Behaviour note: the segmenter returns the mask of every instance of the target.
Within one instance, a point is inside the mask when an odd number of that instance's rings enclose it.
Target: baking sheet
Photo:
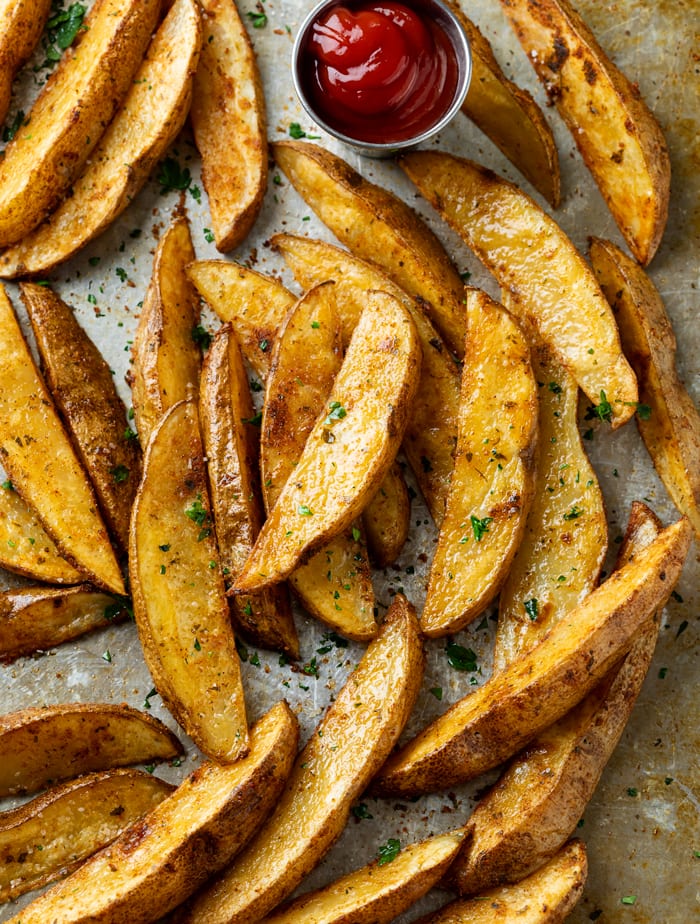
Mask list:
[[[588,842],[590,871],[583,899],[570,921],[686,924],[699,914],[698,669],[698,548],[694,546],[673,600],[665,611],[657,653],[631,721],[577,832]],[[609,54],[638,85],[665,130],[671,153],[673,181],[669,228],[649,272],[662,294],[678,336],[680,372],[697,404],[700,400],[700,332],[697,319],[700,243],[700,72],[697,0],[600,2],[579,0],[578,7]],[[52,286],[68,301],[109,362],[123,398],[131,404],[124,378],[129,366],[129,350],[149,276],[156,240],[180,201],[177,192],[164,194],[153,179],[114,227],[50,277]],[[44,654],[0,668],[1,711],[67,701],[125,701],[141,709],[153,685],[140,655],[133,624],[108,628]],[[293,121],[347,159],[367,177],[398,192],[424,215],[462,269],[472,273],[471,282],[497,294],[494,282],[467,250],[415,194],[415,190],[392,163],[362,160],[337,146],[311,123],[293,96],[288,63],[295,31],[311,4],[296,0],[270,0],[263,5],[268,21],[263,29],[250,28],[266,89],[270,138],[285,138]],[[390,836],[404,844],[463,823],[492,774],[443,796],[431,796],[409,805],[365,799],[374,818],[351,822],[339,842],[301,888],[316,887],[369,861]],[[318,679],[279,665],[277,655],[259,651],[259,664],[243,664],[247,704],[252,721],[283,696],[298,713],[304,739],[311,733],[330,697],[362,655],[359,644],[319,654],[325,628],[298,614],[303,663],[317,657]],[[600,431],[588,447],[606,497],[613,552],[634,498],[646,499],[666,523],[677,516],[632,425],[614,434]],[[623,242],[556,111],[549,110],[562,165],[563,204],[555,216],[581,250],[590,234]],[[455,637],[478,654],[479,671],[473,675],[458,673],[448,666],[442,641],[428,642],[428,666],[421,696],[404,736],[409,736],[488,676],[495,623],[488,619]],[[250,238],[231,257],[292,282],[265,242],[280,230],[333,239],[274,168],[264,210]],[[430,553],[436,535],[420,498],[413,502],[411,538],[396,565],[374,576],[380,611],[385,609],[400,588],[419,608],[423,602],[426,570],[419,556]],[[504,70],[545,105],[544,94],[496,2],[476,1],[464,7],[489,39]],[[485,137],[461,115],[435,142],[437,147],[478,160],[533,191]],[[199,203],[192,189],[184,195],[198,258],[219,256],[204,235],[209,224],[204,193]],[[198,158],[186,131],[170,152],[193,173],[193,186],[200,188]],[[191,743],[181,768],[161,767],[157,773],[175,782],[193,769],[201,759]],[[36,93],[37,78],[28,67],[19,85],[15,105]],[[402,919],[407,921],[447,900],[447,893],[433,893]],[[156,695],[148,699],[153,714],[176,726]],[[30,900],[31,895],[0,910],[2,922]],[[1,586],[16,586],[20,580],[0,572]],[[7,285],[14,304],[23,318],[16,286]],[[253,0],[241,0],[241,14],[255,10]],[[442,687],[442,703],[428,691]],[[624,896],[636,896],[634,904],[622,904]]]

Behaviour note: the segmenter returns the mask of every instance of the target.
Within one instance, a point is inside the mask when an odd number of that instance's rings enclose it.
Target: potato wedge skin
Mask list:
[[[122,769],[87,775],[51,789],[42,795],[14,810],[0,814],[0,901],[7,901],[45,885],[71,872],[85,859],[115,839],[124,829],[137,821],[173,791],[174,786],[143,771]]]
[[[13,79],[16,73],[29,58],[42,33],[51,5],[51,0],[1,0],[0,5],[0,124],[4,123],[10,105]]]
[[[270,819],[232,866],[196,898],[181,918],[182,922],[216,924],[259,920],[298,885],[337,839],[344,828],[352,803],[391,751],[415,703],[423,676],[424,658],[415,611],[402,595],[397,593],[376,639],[371,642],[357,668],[350,676],[295,762],[290,779]]]
[[[31,109],[32,133],[18,132],[6,148],[4,159],[0,165],[0,248],[15,243],[40,223],[68,191],[126,94],[145,51],[159,14],[160,0],[98,0],[85,18],[85,34],[64,55]]]
[[[502,288],[510,292],[512,309],[532,323],[591,400],[597,403],[603,390],[612,407],[612,427],[620,426],[633,414],[637,399],[637,387],[634,375],[621,350],[619,334],[612,314],[589,267],[554,221],[517,187],[478,164],[437,151],[415,151],[402,157],[399,163],[422,194],[441,214],[496,277]],[[562,291],[574,293],[571,301],[562,302]],[[546,261],[538,258],[544,253],[548,254]]]
[[[134,614],[144,655],[155,685],[173,715],[206,755],[222,762],[230,762],[247,753],[248,738],[244,696],[208,494],[207,478],[196,403],[192,399],[173,405],[152,434],[144,461],[144,473],[132,514],[129,565]]]
[[[50,781],[54,782],[89,772],[154,760],[170,759],[182,753],[182,748],[177,738],[164,724],[148,714],[124,705],[73,703],[39,708],[31,708],[0,716],[0,745],[5,756],[0,767],[0,796],[31,793],[43,787]]]
[[[451,708],[388,760],[373,787],[374,792],[409,795],[442,789],[471,778],[503,761],[578,703],[630,647],[637,632],[655,610],[664,605],[681,570],[689,547],[691,530],[685,518],[666,528],[652,545],[592,593],[566,618],[554,626],[543,642]]]
[[[274,159],[299,193],[319,217],[352,253],[379,266],[410,296],[423,299],[431,319],[452,350],[460,357],[464,348],[465,324],[462,281],[441,243],[414,211],[388,191],[367,181],[342,159],[316,145],[306,142],[284,141],[272,145]]]
[[[421,618],[422,631],[430,637],[455,633],[480,615],[504,582],[523,535],[527,516],[534,496],[538,417],[537,388],[526,338],[516,322],[484,292],[471,288],[467,293],[468,330],[459,407],[457,449],[448,500],[430,570],[427,594]]]
[[[125,593],[122,576],[104,524],[99,514],[94,493],[36,367],[4,288],[0,287],[0,338],[4,345],[0,358],[0,459],[16,490],[36,511],[44,527],[56,544],[61,554],[99,585],[118,594]]]
[[[152,41],[115,118],[107,127],[85,168],[72,186],[71,196],[63,200],[42,224],[0,255],[0,278],[10,278],[45,273],[72,256],[106,229],[136,197],[156,164],[174,140],[185,122],[192,94],[192,80],[197,64],[201,42],[200,14],[195,0],[176,0]]]
[[[639,380],[640,402],[650,408],[649,417],[636,414],[637,426],[658,473],[678,510],[690,519],[696,535],[700,540],[700,415],[685,387],[679,378],[675,364],[676,340],[671,324],[658,291],[643,270],[612,243],[593,238],[590,253],[594,272],[618,319],[623,348]]]
[[[25,908],[15,920],[15,924],[56,920],[77,924],[133,924],[137,921],[154,921],[183,901],[211,875],[231,860],[259,829],[280,795],[292,765],[298,741],[298,723],[284,702],[272,708],[251,730],[251,753],[231,766],[204,763],[180,785],[175,792],[72,875]]]
[[[582,19],[566,0],[501,0],[501,5],[538,76],[569,129],[618,226],[634,255],[645,266],[651,261],[659,245],[666,224],[670,190],[670,160],[663,133],[637,89],[608,58]]]
[[[259,214],[267,184],[268,160],[265,99],[254,51],[233,0],[202,0],[204,39],[200,62],[195,75],[191,119],[195,142],[202,158],[202,179],[208,198],[217,249],[224,253],[233,249],[245,239]]]

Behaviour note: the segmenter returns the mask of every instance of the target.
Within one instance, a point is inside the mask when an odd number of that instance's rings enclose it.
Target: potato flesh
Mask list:
[[[407,486],[399,464],[395,462],[386,474],[380,487],[363,512],[362,519],[373,564],[377,568],[384,568],[393,563],[399,556],[408,536],[410,525],[410,499]]]
[[[619,335],[614,318],[590,269],[555,222],[518,188],[475,163],[436,151],[415,151],[401,158],[400,165],[425,197],[462,237],[512,297],[512,310],[522,314],[554,352],[558,360],[575,378],[588,397],[597,405],[603,391],[612,408],[612,427],[620,426],[633,415],[637,399],[636,380],[621,350]],[[561,293],[571,293],[564,301]]]
[[[30,56],[42,33],[51,5],[51,0],[0,0],[0,124],[4,123],[10,106],[12,91],[12,84],[15,74]]]

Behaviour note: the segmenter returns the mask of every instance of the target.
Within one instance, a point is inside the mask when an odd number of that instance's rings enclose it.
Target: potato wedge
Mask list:
[[[371,642],[357,667],[326,712],[317,729],[298,756],[288,783],[271,817],[232,866],[196,897],[179,920],[212,924],[259,920],[295,889],[342,833],[352,804],[390,752],[414,706],[422,680],[424,657],[415,611],[402,595],[397,593],[376,639]]]
[[[435,522],[439,526],[442,520],[454,463],[454,454],[457,438],[457,419],[460,387],[459,370],[440,337],[418,304],[411,299],[382,272],[370,264],[326,242],[285,234],[278,234],[272,237],[272,244],[279,250],[301,286],[306,289],[325,279],[335,279],[335,292],[343,329],[344,342],[348,343],[364,305],[366,291],[373,289],[384,291],[399,299],[410,312],[421,342],[423,358],[420,381],[414,401],[413,411],[404,435],[403,448]]]
[[[426,893],[437,883],[442,872],[446,870],[463,840],[463,834],[461,830],[432,837],[424,841],[403,847],[397,857],[389,864],[379,865],[376,861],[333,882],[324,888],[305,894],[262,919],[265,924],[301,924],[312,921],[316,924],[382,924],[392,921]]]
[[[560,174],[558,154],[552,131],[541,110],[529,92],[506,77],[496,59],[490,44],[475,24],[466,16],[457,0],[448,0],[448,4],[459,20],[469,40],[472,53],[472,74],[469,90],[461,110],[501,151],[522,174],[555,209],[560,203]]]
[[[363,512],[362,519],[366,534],[371,560],[376,568],[384,568],[393,563],[399,556],[408,536],[410,525],[410,499],[408,489],[399,464],[395,462],[386,474],[378,490]]]
[[[11,100],[13,78],[22,65],[28,60],[40,38],[51,6],[51,0],[0,0],[0,125],[4,122],[8,112]]]
[[[251,751],[247,757],[228,767],[206,762],[191,774],[167,799],[69,877],[26,907],[14,920],[16,924],[45,924],[48,920],[76,924],[100,921],[104,924],[142,924],[160,919],[233,858],[258,830],[280,796],[295,757],[298,737],[297,721],[282,701],[251,728]]]
[[[160,10],[160,0],[97,0],[84,20],[85,29],[80,40],[68,50],[40,93],[30,112],[32,132],[18,132],[6,148],[4,158],[0,164],[0,248],[16,243],[36,226],[56,207],[80,172],[125,96],[146,50]]]
[[[177,136],[186,118],[192,94],[192,81],[201,43],[200,15],[195,0],[176,0],[152,41],[121,107],[102,136],[88,163],[73,185],[70,197],[64,199],[45,221],[0,255],[0,278],[11,278],[47,272],[68,259],[105,230],[124,210],[137,195],[154,167]]]
[[[4,756],[0,768],[0,796],[35,792],[47,784],[94,771],[155,760],[167,760],[178,756],[183,750],[176,736],[161,722],[149,715],[126,705],[72,703],[60,705],[26,709],[0,716],[0,748]]]
[[[653,655],[660,622],[658,613],[640,631],[628,653],[577,707],[538,735],[510,764],[492,789],[480,799],[467,824],[466,845],[448,871],[449,885],[462,895],[475,894],[505,882],[517,882],[551,858],[574,831],[630,716]],[[653,541],[661,530],[661,524],[651,511],[635,501],[618,561],[620,566],[631,560]]]
[[[0,287],[0,340],[4,347],[0,354],[0,460],[17,492],[35,509],[44,527],[56,544],[61,554],[99,586],[120,594],[125,593],[122,576],[104,524],[98,512],[95,496],[36,367],[4,288]]]
[[[456,900],[437,912],[419,919],[415,924],[563,924],[581,897],[587,874],[587,856],[584,842],[574,839],[543,867],[515,885],[502,886],[470,900]]]
[[[0,901],[6,901],[43,886],[70,873],[88,857],[118,837],[124,829],[135,823],[174,790],[174,786],[143,771],[129,770],[114,770],[98,774],[90,774],[56,787],[18,808],[0,815]]]
[[[147,291],[132,348],[133,366],[131,379],[134,413],[141,446],[145,449],[151,434],[165,412],[181,400],[197,396],[201,363],[201,352],[192,335],[199,320],[199,298],[184,269],[195,259],[187,219],[179,215],[172,223],[160,241],[155,255],[152,278]]]
[[[259,214],[267,184],[268,166],[267,133],[264,95],[254,51],[233,0],[200,0],[203,13],[204,37],[200,62],[195,75],[191,117],[194,139],[202,159],[202,179],[208,198],[217,249],[221,252],[232,250],[244,240]]]
[[[529,60],[571,133],[620,230],[636,258],[645,265],[651,261],[659,245],[667,220],[670,186],[670,160],[665,140],[659,125],[641,97],[638,86],[629,81],[607,56],[579,15],[566,0],[501,0],[501,4]]]
[[[47,649],[76,638],[95,628],[106,626],[128,615],[123,602],[98,590],[86,583],[75,587],[63,589],[40,587],[27,587],[6,591],[0,595],[0,661],[9,661],[38,651]]]
[[[214,336],[203,364],[199,408],[208,479],[224,582],[228,586],[233,583],[251,550],[264,518],[258,466],[258,429],[253,424],[254,412],[240,348],[231,327],[228,323]],[[229,602],[233,619],[246,636],[262,647],[283,651],[294,659],[299,658],[299,644],[286,587],[275,585],[257,595],[232,597]]]
[[[339,157],[311,143],[284,141],[272,145],[275,160],[300,195],[343,244],[357,256],[380,266],[409,296],[423,298],[432,321],[452,350],[460,357],[463,352],[466,327],[462,281],[441,243],[414,211],[392,193],[367,181]]]
[[[319,415],[294,473],[294,477],[288,481],[260,533],[253,550],[234,586],[237,593],[248,593],[286,578],[306,554],[313,552],[349,526],[375,492],[394,459],[403,435],[418,382],[422,350],[411,317],[396,299],[383,293],[375,292],[370,294],[325,408],[319,408]]]
[[[423,632],[431,638],[455,633],[476,618],[499,592],[521,541],[534,494],[538,417],[537,388],[526,338],[516,322],[483,291],[467,289],[468,330],[462,378],[455,463],[447,505],[431,567],[421,626]]]
[[[612,243],[593,238],[590,253],[594,272],[617,317],[623,348],[639,380],[641,402],[649,409],[648,417],[640,411],[636,416],[638,428],[658,473],[678,510],[689,518],[700,541],[700,415],[678,375],[675,364],[676,338],[659,293],[643,270]]]
[[[415,151],[400,158],[400,165],[428,201],[432,203],[496,277],[501,287],[511,293],[513,310],[527,318],[590,399],[597,404],[603,391],[612,408],[611,426],[620,426],[632,415],[637,399],[636,380],[622,352],[616,324],[590,269],[558,226],[524,193],[515,186],[475,163],[437,151]],[[562,300],[562,293],[573,293],[570,299]]]
[[[110,368],[95,345],[78,323],[72,309],[49,288],[31,283],[20,283],[20,293],[32,326],[46,382],[72,440],[77,454],[91,481],[103,516],[120,549],[127,551],[130,513],[140,478],[141,452],[127,425],[127,411],[116,390]]]
[[[680,573],[689,547],[691,531],[686,518],[666,528],[654,543],[592,593],[564,619],[557,623],[539,645],[492,678],[470,695],[463,698],[387,761],[375,784],[375,792],[408,795],[443,789],[471,778],[505,760],[578,703],[614,665],[616,661],[628,651],[640,627],[665,603]]]
[[[230,762],[246,754],[248,747],[247,724],[239,661],[230,619],[208,494],[207,478],[196,403],[191,399],[172,406],[153,433],[145,456],[143,477],[132,514],[129,567],[134,613],[146,663],[159,693],[174,716],[205,754],[221,762]]]

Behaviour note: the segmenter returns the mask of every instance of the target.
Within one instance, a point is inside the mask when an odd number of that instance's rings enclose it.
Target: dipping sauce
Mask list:
[[[305,91],[321,119],[335,131],[360,141],[379,144],[399,142],[420,135],[438,123],[451,107],[457,90],[459,72],[456,52],[450,39],[440,24],[431,18],[395,0],[341,4],[322,10],[310,29],[299,63]]]

